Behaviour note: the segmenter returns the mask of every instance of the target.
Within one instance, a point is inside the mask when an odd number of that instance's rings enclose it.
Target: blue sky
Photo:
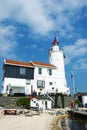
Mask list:
[[[70,87],[72,94],[73,90],[72,87],[71,74],[72,70],[74,72],[75,84],[76,89],[78,93],[78,91],[87,92],[87,0],[72,0],[74,1],[66,0],[14,0],[0,0],[0,85],[1,87],[2,79],[2,72],[3,60],[5,59],[9,59],[23,61],[39,61],[48,63],[48,52],[50,47],[51,47],[53,39],[54,39],[55,35],[58,35],[59,43],[60,41],[60,46],[64,51],[66,56],[65,61],[65,65],[66,75],[68,87]]]

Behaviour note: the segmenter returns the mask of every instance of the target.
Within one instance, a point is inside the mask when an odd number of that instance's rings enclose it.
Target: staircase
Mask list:
[[[49,98],[54,104],[55,102],[55,101],[52,97],[47,94],[46,93],[47,98]]]
[[[54,108],[55,102],[55,98],[52,97],[47,94],[46,93],[47,98],[51,100],[52,102],[52,108]]]

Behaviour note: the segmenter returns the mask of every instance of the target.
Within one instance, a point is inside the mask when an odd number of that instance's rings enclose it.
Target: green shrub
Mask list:
[[[18,105],[16,106],[22,107],[28,109],[30,108],[30,99],[28,98],[22,98],[18,99],[16,103]]]
[[[77,98],[74,102],[76,103],[74,104],[80,105],[81,104],[79,100]]]
[[[0,107],[4,107],[4,105],[2,104],[0,104]]]

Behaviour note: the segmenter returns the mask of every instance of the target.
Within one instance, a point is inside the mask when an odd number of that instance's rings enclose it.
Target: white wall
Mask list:
[[[10,90],[11,87],[13,89],[13,93],[22,92],[20,93],[25,93],[29,94],[31,91],[31,86],[30,85],[26,85],[26,79],[10,78],[4,78],[4,85],[3,83],[4,87],[2,92],[3,94],[6,93],[7,89],[7,85],[10,87],[8,89]]]
[[[34,86],[37,92],[38,91],[39,93],[39,89],[37,88],[37,81],[40,80],[44,80],[45,82],[45,89],[44,87],[43,91],[47,90],[45,91],[52,90],[52,87],[55,87],[55,81],[56,73],[56,69],[52,69],[52,76],[50,76],[48,72],[48,68],[44,68],[46,67],[42,68],[42,74],[40,74],[42,75],[38,74],[38,68],[40,67],[36,67],[35,69],[34,78],[35,80],[33,82],[33,86]],[[52,86],[48,84],[50,83],[48,82],[53,82],[53,85]],[[35,86],[36,86],[36,87],[35,87]]]
[[[85,104],[87,103],[87,96],[82,96],[82,103],[85,108]]]
[[[39,105],[39,100],[35,98],[32,98],[30,101],[30,106],[33,107],[37,107],[36,104],[37,102]],[[35,100],[35,104],[34,102]]]
[[[47,109],[51,109],[52,107],[51,101],[48,101],[47,104]]]
[[[34,80],[32,80],[30,81],[30,85],[27,85],[26,83],[26,79],[10,78],[5,78],[4,81],[4,88],[2,93],[6,93],[6,88],[8,84],[9,86],[9,84],[13,87],[15,88],[14,91],[15,92],[19,91],[20,93],[20,91],[25,93],[28,94],[26,95],[31,94],[31,85],[33,89],[33,90],[37,91],[37,93],[41,91],[39,90],[41,89],[37,88],[37,81],[40,80],[44,80],[45,82],[45,88],[42,89],[42,93],[50,92],[51,93],[56,92],[56,89],[58,89],[58,92],[67,92],[67,86],[66,81],[64,77],[64,74],[58,69],[60,68],[56,69],[52,69],[52,75],[49,75],[48,70],[48,68],[44,67],[42,68],[42,72],[41,76],[39,73],[38,75],[38,67],[35,67],[34,72]],[[49,82],[52,82],[52,85],[49,84]],[[55,89],[52,89],[53,88]]]
[[[49,100],[39,100],[35,98],[32,98],[30,101],[30,106],[33,107],[38,107],[36,106],[37,102],[39,106],[38,105],[39,110],[41,108],[42,109],[46,109],[46,105],[45,102],[47,102],[47,109],[51,109],[51,101]],[[35,100],[35,104],[34,102]],[[32,100],[33,100],[33,101],[32,102]]]

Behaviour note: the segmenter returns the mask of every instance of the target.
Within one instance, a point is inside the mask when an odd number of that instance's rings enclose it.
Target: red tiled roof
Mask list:
[[[32,64],[29,62],[24,62],[12,60],[5,60],[5,64],[14,65],[21,66],[30,67],[34,67],[33,64]]]
[[[33,61],[29,62],[25,62],[12,60],[6,60],[5,59],[4,64],[14,65],[19,66],[29,67],[33,67],[37,66],[44,67],[56,68],[54,65],[41,62],[31,62]]]
[[[30,99],[35,98],[38,100],[50,100],[45,96],[31,96]]]
[[[30,99],[35,98],[39,100],[41,100],[36,96],[31,96]]]
[[[32,64],[36,66],[40,66],[47,67],[56,68],[54,65],[46,63],[40,62],[32,62]]]

